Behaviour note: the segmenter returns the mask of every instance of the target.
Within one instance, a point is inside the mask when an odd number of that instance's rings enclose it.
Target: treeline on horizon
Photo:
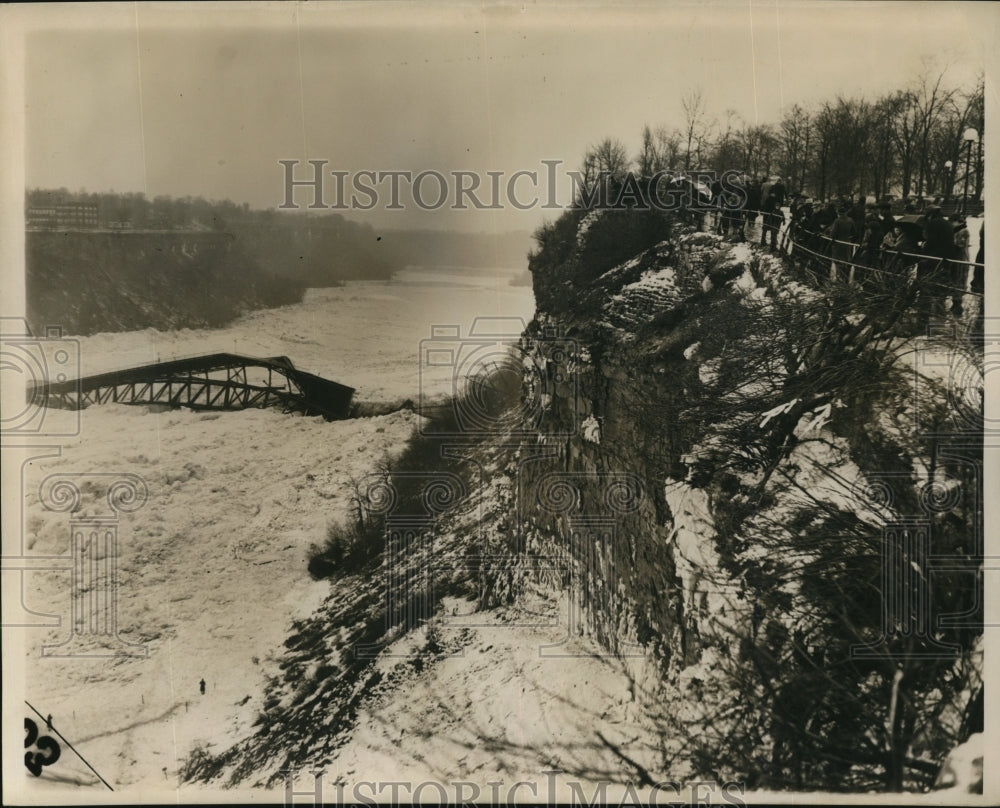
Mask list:
[[[948,87],[943,73],[923,75],[906,88],[895,90],[873,100],[842,95],[810,108],[794,104],[777,123],[751,124],[729,109],[721,121],[710,114],[700,90],[691,90],[682,97],[683,120],[681,127],[645,126],[638,153],[630,158],[628,148],[618,139],[606,138],[588,150],[580,168],[584,187],[591,187],[602,175],[621,178],[630,171],[649,178],[661,172],[704,171],[720,175],[733,169],[757,177],[777,174],[784,179],[789,192],[801,192],[823,199],[857,194],[910,197],[951,197],[963,194],[967,183],[970,198],[981,198],[984,180],[984,79],[981,74],[974,88]],[[976,140],[965,140],[967,130],[975,129]]]
[[[349,220],[339,213],[279,212],[273,209],[260,210],[228,200],[210,201],[200,197],[157,196],[151,199],[140,193],[70,191],[62,189],[28,189],[25,210],[76,203],[96,206],[98,228],[137,231],[209,230],[232,235],[239,246],[256,259],[263,270],[280,277],[291,277],[307,286],[327,286],[358,279],[385,280],[406,266],[503,267],[523,267],[532,242],[528,231],[514,231],[492,234],[423,229],[378,229],[367,223]]]
[[[531,241],[528,231],[494,235],[422,230],[377,230],[368,224],[351,221],[336,213],[313,214],[255,210],[228,200],[210,201],[200,197],[147,197],[140,193],[93,192],[60,190],[33,189],[26,191],[26,273],[27,313],[32,329],[58,323],[66,333],[79,335],[146,328],[221,327],[247,311],[299,302],[307,288],[337,286],[349,280],[389,280],[405,266],[508,267],[525,266]],[[86,215],[59,206],[93,205]]]

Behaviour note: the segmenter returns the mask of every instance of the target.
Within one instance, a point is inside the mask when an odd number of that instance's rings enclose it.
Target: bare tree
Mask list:
[[[708,117],[701,89],[689,90],[682,98],[682,105],[685,117],[685,123],[684,136],[686,141],[685,162],[685,171],[690,171],[692,167],[692,156],[696,156],[700,160],[702,150],[708,141],[712,123]]]
[[[727,109],[725,113],[725,124],[715,144],[712,162],[713,168],[720,173],[728,170],[744,168],[739,140],[739,134],[742,124],[742,120],[735,110]]]
[[[943,88],[944,70],[932,80],[926,73],[916,85],[897,94],[893,104],[892,133],[900,163],[903,196],[909,195],[915,179],[917,195],[922,193],[930,172],[929,152],[931,143],[931,133],[940,123],[942,113],[953,97],[954,91]]]
[[[787,179],[790,188],[801,188],[805,185],[806,168],[810,154],[810,142],[812,134],[812,120],[810,114],[797,104],[786,112],[779,126],[779,136],[781,147],[780,171]]]
[[[839,97],[833,102],[825,102],[815,117],[816,149],[817,160],[814,169],[814,177],[821,196],[825,196],[828,191],[842,195],[866,190],[868,186],[870,131],[872,115],[872,105],[864,101]]]
[[[666,127],[661,126],[656,129],[655,134],[656,149],[658,162],[657,171],[674,169],[679,165],[682,139],[680,134],[676,129],[667,131]]]
[[[771,169],[777,142],[773,129],[768,125],[759,125],[755,126],[744,126],[737,135],[742,155],[742,163],[751,174],[756,175],[769,173]]]
[[[873,105],[871,120],[871,145],[872,187],[877,199],[888,195],[891,180],[895,177],[897,165],[896,156],[893,148],[892,127],[894,104],[893,96],[885,96]]]
[[[651,128],[648,124],[643,127],[641,149],[635,160],[636,166],[641,177],[651,177],[656,171],[657,157],[656,142]]]
[[[613,138],[604,138],[593,150],[597,168],[599,172],[616,179],[622,179],[629,169],[630,163],[626,148],[621,141]]]

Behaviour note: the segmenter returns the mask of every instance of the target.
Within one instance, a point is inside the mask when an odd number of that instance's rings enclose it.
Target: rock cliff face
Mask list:
[[[840,788],[869,783],[902,788],[927,781],[949,744],[960,740],[978,683],[980,616],[949,632],[927,631],[912,643],[898,626],[917,619],[914,599],[887,625],[883,617],[896,562],[915,569],[917,534],[893,526],[918,520],[937,549],[954,554],[966,571],[948,581],[924,577],[922,593],[941,611],[976,613],[976,537],[982,535],[980,453],[949,402],[975,400],[982,376],[966,375],[967,389],[955,390],[948,371],[922,374],[914,391],[905,355],[930,351],[937,367],[974,363],[967,340],[914,343],[910,338],[911,291],[887,285],[866,292],[828,288],[790,260],[677,223],[622,228],[621,213],[573,211],[539,233],[540,250],[530,259],[538,311],[523,339],[526,411],[535,405],[537,430],[521,442],[517,457],[519,535],[526,555],[561,565],[580,610],[577,631],[590,633],[623,658],[643,655],[657,673],[656,697],[674,701],[663,733],[687,734],[691,773],[705,763],[762,785]],[[881,738],[871,750],[846,754],[869,734]],[[908,689],[905,709],[892,682],[899,675]]]
[[[678,417],[693,368],[685,353],[691,342],[684,324],[698,319],[690,313],[726,293],[726,284],[743,274],[752,255],[747,247],[723,247],[717,237],[690,231],[675,241],[663,241],[603,274],[586,289],[559,289],[566,282],[558,270],[534,273],[536,299],[547,300],[571,293],[581,305],[554,315],[539,309],[523,344],[530,359],[526,397],[546,397],[538,437],[524,443],[520,454],[519,480],[523,528],[543,546],[546,537],[562,537],[570,551],[585,555],[578,592],[588,613],[589,626],[608,647],[619,650],[644,646],[664,667],[678,669],[698,659],[699,612],[705,600],[689,585],[697,564],[712,564],[712,522],[706,493],[677,482],[688,475],[682,460],[692,443]]]
[[[978,589],[982,547],[981,410],[982,368],[965,336],[924,345],[909,338],[910,292],[889,286],[858,291],[819,282],[788,261],[655,214],[571,211],[538,233],[539,249],[530,260],[538,311],[521,339],[518,364],[490,374],[428,423],[399,460],[379,472],[374,494],[357,489],[357,505],[376,529],[358,568],[341,562],[325,604],[290,639],[253,734],[222,754],[195,756],[186,775],[193,779],[279,783],[283,768],[337,760],[349,739],[365,741],[364,714],[372,699],[404,712],[413,700],[409,680],[391,678],[392,659],[360,657],[356,648],[424,642],[413,670],[437,685],[440,658],[453,652],[459,669],[467,646],[493,647],[465,614],[488,614],[537,661],[562,656],[566,667],[540,666],[541,682],[514,679],[514,693],[496,687],[493,668],[463,669],[477,689],[447,719],[471,730],[470,748],[503,749],[475,718],[479,702],[505,702],[501,738],[522,737],[528,698],[569,704],[589,715],[571,739],[578,749],[592,740],[645,781],[738,780],[750,788],[857,791],[929,788],[947,751],[982,729],[982,614]],[[594,724],[608,714],[600,688],[553,692],[548,680],[572,670],[574,653],[615,672],[626,737],[612,743]],[[408,619],[396,619],[396,581],[433,582]],[[574,766],[543,743],[532,766]],[[448,734],[421,721],[420,755]],[[417,524],[427,541],[399,544],[390,526],[405,532]],[[917,391],[908,357],[927,351]],[[539,592],[560,603],[556,622],[540,606]],[[948,562],[931,575],[928,547]],[[455,494],[439,502],[439,483]]]

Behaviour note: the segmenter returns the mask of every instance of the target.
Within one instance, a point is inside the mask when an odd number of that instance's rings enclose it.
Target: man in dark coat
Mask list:
[[[738,190],[727,190],[722,193],[721,200],[722,209],[721,234],[725,236],[730,236],[736,241],[743,241],[741,224],[742,212],[742,199]]]
[[[879,204],[879,217],[881,224],[883,234],[887,234],[892,233],[895,225],[895,219],[891,212],[891,205],[887,202],[883,202]]]
[[[971,291],[975,294],[980,296],[984,295],[984,262],[985,222],[980,230],[979,239],[979,246],[975,260],[971,285]],[[985,322],[984,318],[985,300],[979,300],[972,333],[973,338],[979,346],[982,351],[985,344]]]
[[[857,201],[851,206],[849,214],[855,224],[857,232],[860,233],[864,230],[866,215],[866,204],[864,194],[859,194]]]
[[[924,242],[922,252],[927,257],[917,263],[917,282],[919,286],[919,296],[917,302],[917,333],[921,334],[925,332],[937,300],[939,309],[943,310],[945,301],[951,294],[948,282],[949,274],[946,262],[953,257],[955,249],[952,226],[942,214],[940,206],[931,205],[926,210],[923,223]]]
[[[743,225],[744,215],[744,209],[747,203],[747,178],[741,175],[733,177],[730,181],[730,189],[727,210],[729,232],[735,241],[743,241],[745,238]]]
[[[776,177],[768,187],[762,207],[764,217],[760,243],[760,246],[768,246],[773,250],[777,250],[778,244],[777,238],[780,226],[783,220],[782,206],[784,205],[786,189],[780,178]],[[765,245],[765,241],[769,241],[769,245]]]
[[[836,219],[836,208],[829,202],[821,204],[817,201],[812,214],[805,222],[802,238],[807,249],[822,255],[829,255],[829,242],[823,235],[829,227]]]
[[[980,231],[979,247],[977,252],[973,274],[971,292],[982,295],[984,292],[984,254],[985,224]]]
[[[838,217],[828,229],[827,233],[832,241],[831,254],[833,259],[836,279],[844,281],[849,279],[850,270],[849,266],[845,266],[845,262],[850,262],[854,254],[857,235],[857,228],[854,221],[849,215],[849,207],[841,206]]]
[[[817,213],[817,217],[820,228],[823,231],[830,227],[837,218],[837,209],[835,205],[832,201],[828,201]]]
[[[723,185],[717,177],[711,184],[710,189],[711,194],[712,216],[719,234],[723,234],[722,198],[723,192]]]
[[[796,193],[790,204],[790,219],[782,240],[782,249],[785,250],[791,241],[794,248],[803,241],[803,231],[807,228],[807,224],[813,216],[812,206],[808,199],[801,193]]]
[[[879,267],[880,262],[880,253],[883,236],[881,223],[877,215],[871,213],[866,218],[859,253],[866,266],[873,268]]]
[[[924,238],[924,254],[935,257],[949,259],[953,257],[954,251],[954,232],[952,226],[942,214],[940,206],[932,206],[927,209],[923,224]]]

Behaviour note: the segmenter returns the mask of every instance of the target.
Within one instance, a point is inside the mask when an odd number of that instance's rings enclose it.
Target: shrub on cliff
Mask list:
[[[529,269],[533,274],[536,304],[540,310],[555,313],[566,311],[569,306],[578,306],[580,299],[579,291],[587,287],[611,268],[639,254],[670,237],[674,231],[676,220],[671,212],[652,209],[628,209],[596,208],[590,211],[580,208],[566,210],[554,223],[546,223],[533,234],[539,248],[529,255]]]
[[[383,460],[372,474],[380,479],[375,487],[379,496],[386,493],[393,504],[388,512],[372,501],[373,487],[360,480],[352,480],[352,520],[329,525],[323,546],[313,546],[308,564],[309,574],[318,579],[359,572],[370,564],[385,548],[386,518],[391,515],[427,516],[429,505],[435,506],[443,490],[432,488],[439,483],[455,481],[456,468],[462,468],[445,450],[455,445],[457,435],[466,444],[486,436],[491,423],[501,430],[517,416],[521,399],[521,370],[519,362],[501,361],[468,379],[460,395],[439,406],[420,431],[413,434],[396,461]],[[452,493],[446,492],[444,502]]]
[[[667,473],[704,497],[694,561],[682,559],[677,537],[684,514],[664,508],[663,520],[674,532],[659,562],[670,576],[688,562],[687,576],[660,582],[651,571],[628,581],[632,605],[640,612],[635,633],[671,667],[663,727],[664,740],[682,738],[677,760],[665,754],[665,768],[711,779],[724,775],[758,787],[836,790],[918,790],[931,786],[944,753],[981,725],[982,557],[981,399],[982,359],[961,336],[926,344],[910,340],[916,285],[808,288],[788,261],[726,244],[713,235],[684,236],[671,258],[667,249],[622,258],[614,252],[612,216],[574,213],[543,232],[535,268],[536,298],[548,325],[579,325],[592,306],[647,265],[661,292],[669,276],[670,296],[641,290],[644,318],[614,329],[576,330],[593,362],[593,380],[582,392],[602,421],[600,448],[572,438],[559,467],[636,468],[656,491]],[[589,282],[579,260],[593,236],[594,254],[597,283]],[[663,522],[650,519],[630,529],[636,537],[656,536]],[[639,629],[649,613],[658,632],[643,637]],[[643,600],[656,581],[656,603]],[[972,389],[948,389],[958,379]],[[611,226],[606,243],[600,226]]]
[[[701,756],[768,787],[843,790],[921,788],[933,783],[937,759],[962,739],[960,727],[977,686],[977,643],[982,633],[977,541],[982,534],[981,447],[965,436],[946,384],[920,373],[915,390],[911,352],[929,349],[906,340],[912,299],[905,290],[830,290],[824,295],[792,290],[779,269],[729,291],[700,310],[690,332],[692,371],[675,422],[685,437],[688,482],[709,492],[721,567],[707,577],[710,587],[735,589],[744,614],[742,626],[709,642],[738,652],[725,668],[733,691],[721,694],[699,719]],[[933,347],[939,364],[950,351],[977,365],[962,340]],[[948,559],[934,570],[930,552]]]

